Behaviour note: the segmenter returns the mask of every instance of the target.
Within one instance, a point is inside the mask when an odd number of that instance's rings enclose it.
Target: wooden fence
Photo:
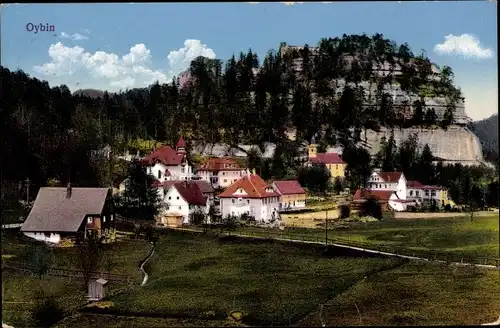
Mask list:
[[[238,231],[238,229],[234,231],[211,231],[212,233],[225,235],[246,236],[254,238],[279,239],[302,242],[310,242],[328,245],[337,245],[377,252],[393,254],[400,256],[412,257],[419,258],[431,261],[439,261],[447,263],[458,263],[478,265],[488,265],[500,268],[500,258],[486,257],[470,257],[438,251],[431,251],[415,250],[408,248],[397,246],[378,245],[372,243],[368,243],[339,238],[326,238],[326,236],[311,235],[295,233],[264,231],[248,230],[250,231]],[[203,232],[203,230],[197,229],[189,229],[192,231],[199,232]]]
[[[80,278],[84,278],[84,271],[80,270],[61,268],[54,267],[48,270],[47,275],[58,277]],[[90,279],[97,279],[102,278],[111,281],[129,282],[133,279],[131,276],[125,275],[106,272],[92,272]],[[32,266],[28,265],[25,263],[18,263],[12,262],[10,263],[2,263],[2,268],[6,268],[27,273],[33,273],[34,270]]]

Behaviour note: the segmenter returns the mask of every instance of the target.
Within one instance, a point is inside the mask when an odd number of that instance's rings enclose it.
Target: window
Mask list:
[[[114,214],[111,214],[110,217],[110,221],[113,221],[114,217]]]
[[[416,196],[419,196],[419,191],[416,191]]]
[[[181,167],[181,173],[185,173],[185,168],[183,167]]]
[[[250,202],[250,200],[247,200],[247,204],[251,203]]]
[[[232,199],[232,203],[234,204],[235,203],[235,199]]]
[[[225,175],[225,172],[222,172],[222,175]]]
[[[340,168],[339,167],[338,163],[336,166],[336,169]]]
[[[106,216],[103,216],[103,222],[106,222]]]
[[[434,197],[436,196],[436,191],[434,190],[431,191],[431,196]]]
[[[181,206],[179,206],[178,209],[181,210]]]
[[[180,199],[178,195],[176,198],[178,201]]]
[[[429,196],[429,190],[425,190],[425,196]]]
[[[227,181],[227,179],[224,179],[225,184]]]
[[[161,179],[161,170],[158,170],[158,179]]]
[[[93,218],[92,217],[88,217],[88,218],[87,222],[90,223],[94,222],[93,221]]]
[[[411,189],[409,193],[411,197],[413,195],[413,191]]]
[[[171,196],[169,196],[168,199],[171,200]]]

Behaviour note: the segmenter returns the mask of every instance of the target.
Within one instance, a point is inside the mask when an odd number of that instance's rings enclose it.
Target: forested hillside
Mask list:
[[[454,108],[461,97],[460,91],[453,85],[453,74],[449,66],[437,71],[425,55],[414,56],[407,44],[399,46],[377,34],[371,38],[364,35],[321,40],[313,57],[306,46],[297,51],[280,52],[270,51],[261,62],[252,50],[232,57],[223,65],[222,61],[199,58],[191,63],[189,82],[181,89],[177,80],[170,84],[152,86],[115,94],[104,93],[102,97],[88,96],[84,91],[72,94],[66,86],[49,86],[47,82],[32,78],[21,71],[12,72],[2,66],[1,134],[4,141],[2,145],[2,170],[4,179],[19,181],[28,177],[38,186],[47,184],[48,179],[55,178],[81,185],[110,185],[112,178],[110,174],[114,164],[92,158],[89,154],[108,142],[115,153],[124,150],[129,141],[139,138],[174,143],[181,133],[189,144],[194,141],[256,144],[271,142],[277,143],[277,154],[270,164],[274,171],[268,176],[279,177],[298,170],[292,160],[297,152],[297,144],[290,143],[285,135],[286,128],[296,128],[298,141],[308,140],[320,130],[326,131],[321,145],[340,143],[345,147],[344,159],[348,162],[353,184],[358,185],[370,170],[369,155],[356,145],[363,128],[426,126],[440,125],[444,128],[453,123]],[[411,106],[411,116],[404,115],[384,86],[398,84],[400,89],[409,93],[421,94],[422,100],[404,106]],[[433,107],[426,108],[423,99],[429,95],[444,97],[447,101],[446,115],[438,123]],[[373,63],[389,63],[389,67],[384,74],[374,74]],[[369,81],[375,88],[375,93],[367,92],[360,81]],[[437,182],[433,176],[418,177],[426,182]],[[340,79],[346,82],[341,89],[337,82]],[[299,70],[296,64],[298,58],[302,62]],[[416,161],[413,171],[419,174]],[[400,169],[401,163],[393,167]],[[433,160],[428,155],[426,161]]]

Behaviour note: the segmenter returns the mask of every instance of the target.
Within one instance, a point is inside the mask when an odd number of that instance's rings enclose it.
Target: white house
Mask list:
[[[438,206],[442,206],[454,203],[449,199],[447,188],[433,185],[425,185],[419,181],[415,180],[407,181],[407,198],[414,201],[419,204],[426,203],[430,203],[433,199]]]
[[[366,189],[373,190],[390,191],[394,191],[399,199],[406,200],[407,198],[407,182],[405,177],[402,172],[373,172],[371,176],[368,179],[366,185]]]
[[[235,182],[242,177],[246,175],[246,169],[240,167],[240,166],[233,158],[227,157],[213,157],[206,160],[197,170],[195,174],[203,180],[208,181],[215,188],[226,188],[230,185]]]
[[[189,214],[197,210],[201,211],[207,215],[209,211],[209,199],[203,195],[203,193],[198,184],[194,181],[181,181],[171,184],[165,194],[164,200],[163,200],[165,209],[162,214],[165,216],[173,216],[182,217],[182,222],[185,224],[189,224]]]
[[[259,176],[255,172],[251,173],[247,170],[247,174],[232,184],[222,193],[219,196],[221,203],[221,212],[223,217],[230,215],[240,216],[245,213],[257,221],[268,222],[274,219],[279,219],[280,195],[268,184]]]
[[[157,149],[145,158],[140,161],[146,169],[147,173],[152,175],[161,182],[168,180],[190,180],[194,178],[193,170],[192,166],[188,163],[185,147],[185,142],[181,136],[176,145],[175,150],[170,146],[166,145]]]

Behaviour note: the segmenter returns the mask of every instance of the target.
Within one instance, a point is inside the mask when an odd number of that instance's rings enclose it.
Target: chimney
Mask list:
[[[71,198],[72,192],[72,188],[70,182],[68,182],[67,186],[66,197],[67,199]]]
[[[256,173],[256,169],[254,167],[252,170],[252,173],[255,177]]]

